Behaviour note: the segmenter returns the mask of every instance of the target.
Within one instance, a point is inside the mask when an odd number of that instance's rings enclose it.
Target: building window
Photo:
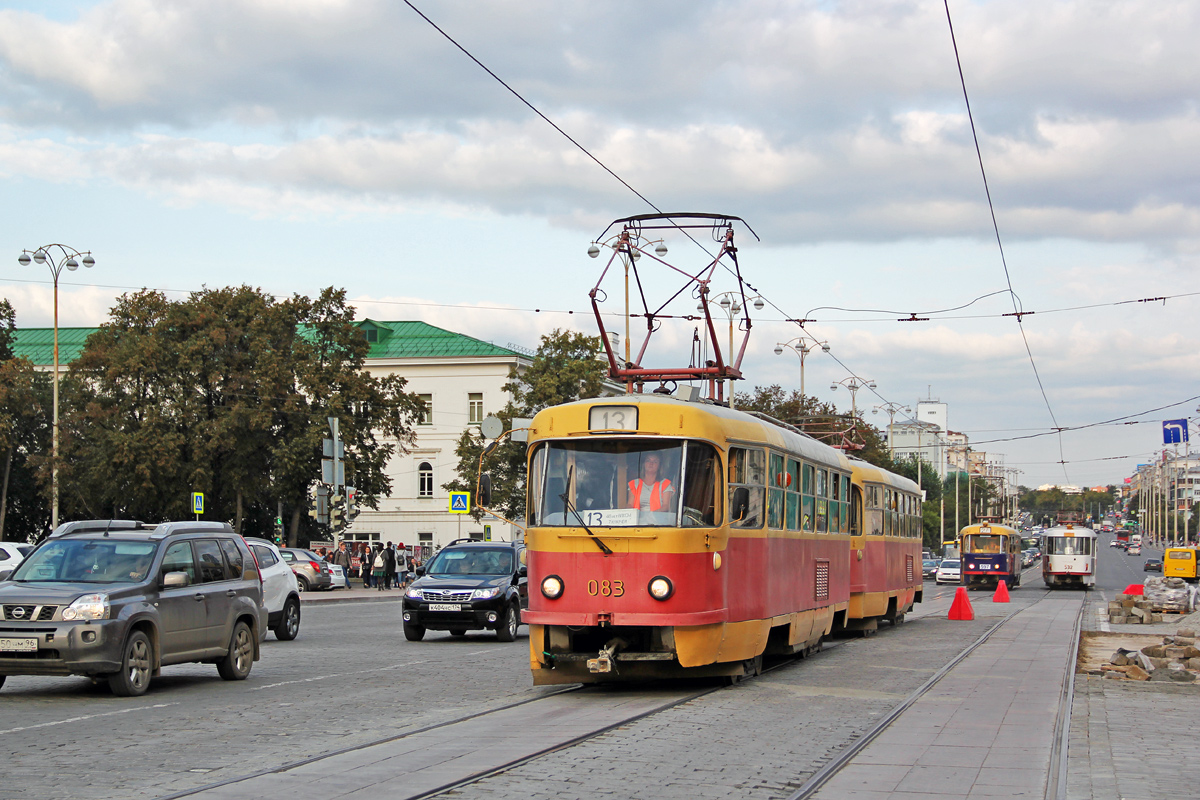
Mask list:
[[[423,411],[418,423],[422,425],[432,425],[433,405],[433,398],[432,394],[420,394],[418,396],[423,406]]]
[[[423,561],[427,560],[431,557],[433,548],[433,536],[432,532],[418,532],[418,557]]]
[[[418,468],[418,497],[433,497],[434,482],[433,466],[428,462],[422,462]]]
[[[478,424],[482,422],[483,418],[483,393],[469,393],[468,397],[469,401],[469,424]]]

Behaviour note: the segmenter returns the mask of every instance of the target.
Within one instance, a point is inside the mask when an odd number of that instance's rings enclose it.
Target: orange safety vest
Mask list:
[[[662,509],[662,500],[661,495],[663,491],[669,489],[671,484],[669,480],[664,479],[653,484],[650,500],[650,511],[658,511]],[[629,508],[639,508],[644,482],[641,478],[629,481],[630,499]]]

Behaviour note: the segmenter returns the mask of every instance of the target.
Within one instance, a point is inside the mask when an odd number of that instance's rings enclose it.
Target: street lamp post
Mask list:
[[[908,407],[896,402],[889,401],[872,409],[872,414],[877,413],[881,410],[885,411],[888,415],[889,420],[887,441],[889,452],[889,456],[893,456],[893,445],[892,430],[896,413],[902,412],[908,414],[912,410]]]
[[[829,343],[815,340],[810,344],[801,336],[783,343],[778,343],[774,349],[775,355],[781,355],[785,348],[794,351],[800,358],[800,394],[805,396],[805,381],[804,362],[807,355],[818,348],[825,352],[829,352],[830,348]]]
[[[874,390],[876,386],[875,382],[861,379],[856,376],[850,376],[850,377],[831,383],[831,391],[836,391],[839,385],[843,386],[849,390],[851,394],[852,404],[852,418],[857,419],[856,395],[858,390],[865,387]]]
[[[738,292],[728,291],[713,296],[708,299],[709,304],[716,304],[729,319],[729,349],[726,357],[728,363],[733,363],[734,333],[734,321],[743,309],[741,302],[742,295]],[[747,298],[747,302],[752,302],[755,310],[762,310],[765,306],[765,301],[761,296],[757,295]],[[729,395],[729,407],[733,409],[734,401],[733,380],[730,378]],[[701,300],[697,310],[701,311],[705,309]]]
[[[59,379],[58,306],[58,283],[63,267],[74,272],[81,265],[86,268],[92,268],[96,262],[89,251],[80,251],[62,244],[55,243],[41,247],[34,251],[24,250],[17,260],[23,266],[28,266],[32,262],[48,266],[53,278],[53,317],[54,329],[53,352],[53,371],[52,476],[52,529],[57,528],[59,507],[59,485],[58,480],[59,458]],[[56,248],[58,252],[58,259],[52,254]]]

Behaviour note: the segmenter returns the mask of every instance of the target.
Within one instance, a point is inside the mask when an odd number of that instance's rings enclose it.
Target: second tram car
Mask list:
[[[780,424],[717,404],[654,394],[577,401],[540,411],[530,425],[528,544],[530,661],[535,685],[697,676],[739,677],[757,671],[764,653],[798,653],[815,647],[833,628],[889,616],[895,621],[921,597],[919,504],[914,483],[850,459],[844,453]],[[864,485],[871,531],[864,531]]]
[[[1043,534],[1042,557],[1043,581],[1048,588],[1080,586],[1088,590],[1095,585],[1097,536],[1092,529],[1069,525],[1047,529]]]
[[[1002,579],[1010,589],[1020,585],[1021,565],[1021,537],[1015,529],[999,524],[985,522],[978,525],[967,526],[961,531],[962,551],[962,583],[969,588],[996,588]]]

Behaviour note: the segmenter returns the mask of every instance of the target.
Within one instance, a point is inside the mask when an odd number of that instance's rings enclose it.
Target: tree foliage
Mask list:
[[[106,323],[91,336],[64,383],[60,478],[65,516],[130,517],[152,521],[189,517],[191,491],[206,494],[206,517],[231,521],[243,532],[269,536],[279,502],[290,517],[290,541],[296,542],[304,523],[308,488],[320,475],[321,439],[328,435],[327,417],[337,416],[346,450],[347,475],[360,489],[361,502],[374,507],[391,489],[384,467],[392,454],[409,442],[420,403],[399,377],[375,378],[362,370],[369,345],[355,325],[343,291],[326,289],[314,300],[299,295],[279,301],[255,288],[243,286],[194,292],[185,301],[170,301],[160,292],[144,291],[121,297]]]
[[[35,541],[46,533],[50,518],[48,495],[37,483],[38,464],[50,449],[51,399],[50,376],[37,372],[29,359],[13,357],[12,347],[15,339],[15,314],[7,299],[0,299],[0,538],[15,541]]]
[[[511,368],[508,381],[503,388],[512,398],[497,415],[504,423],[506,430],[511,430],[512,419],[531,418],[542,409],[575,400],[601,396],[607,372],[607,363],[597,358],[602,349],[600,339],[576,332],[557,329],[542,337],[531,363],[524,369]],[[507,438],[484,459],[484,468],[492,477],[493,491],[492,510],[511,520],[519,520],[525,516],[526,490],[526,445]],[[460,437],[456,449],[458,458],[457,477],[443,486],[449,491],[476,491],[476,480],[485,443],[477,427],[469,425]],[[472,514],[478,522],[482,517],[482,513],[475,509]]]

